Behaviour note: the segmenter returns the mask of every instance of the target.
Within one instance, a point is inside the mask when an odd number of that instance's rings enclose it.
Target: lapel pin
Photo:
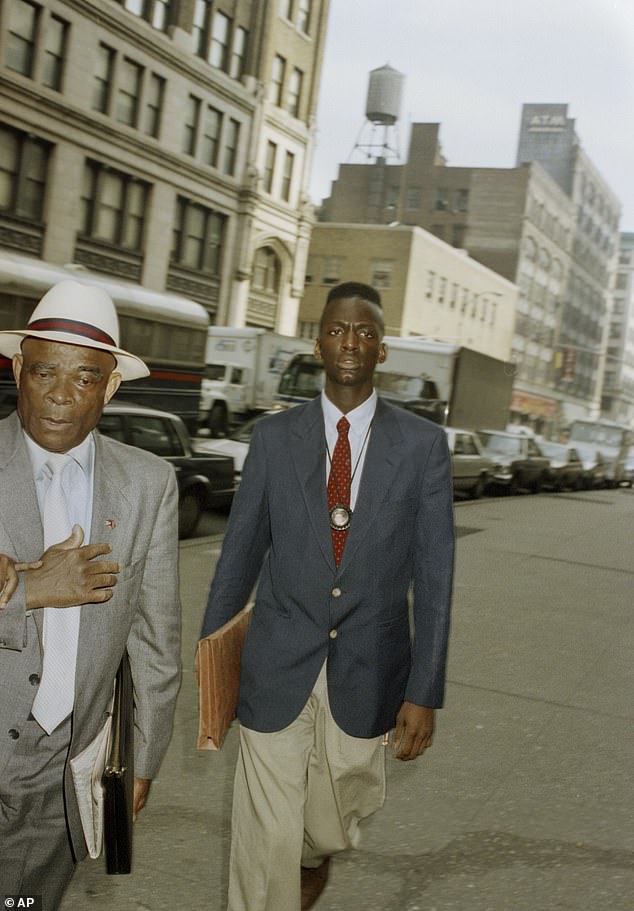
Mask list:
[[[111,519],[107,519],[105,522],[105,527],[112,529],[116,528],[116,524],[115,520]]]

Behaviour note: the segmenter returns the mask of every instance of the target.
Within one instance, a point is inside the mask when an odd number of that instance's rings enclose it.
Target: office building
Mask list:
[[[73,264],[80,274],[100,273],[162,293],[173,293],[202,303],[212,322],[259,326],[294,333],[303,283],[312,217],[307,193],[313,128],[329,0],[287,0],[275,3],[235,0],[10,0],[0,11],[0,246],[32,260],[56,265]]]

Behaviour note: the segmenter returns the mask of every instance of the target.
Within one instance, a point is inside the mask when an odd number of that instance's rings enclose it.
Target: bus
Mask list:
[[[572,422],[568,437],[568,445],[576,449],[586,469],[595,466],[600,454],[606,466],[607,485],[614,488],[630,481],[625,468],[630,449],[634,444],[634,431],[627,425],[621,424],[605,419],[577,419]]]
[[[71,266],[57,266],[0,249],[0,330],[24,329],[35,306],[47,290],[59,281],[71,279],[103,288],[114,301],[120,325],[120,346],[143,359],[150,370],[150,377],[123,383],[116,396],[120,399],[175,413],[183,419],[192,434],[197,431],[202,376],[204,371],[207,331],[210,321],[207,311],[199,304],[179,296],[152,291],[141,286],[90,272],[83,267]],[[10,362],[0,356],[0,416],[4,416],[15,408],[16,392]]]

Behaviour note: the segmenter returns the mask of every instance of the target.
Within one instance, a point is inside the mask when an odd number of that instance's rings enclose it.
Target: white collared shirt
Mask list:
[[[351,462],[353,475],[350,496],[350,507],[354,510],[371,430],[371,424],[375,413],[377,401],[377,395],[374,389],[372,394],[360,405],[345,415],[350,424],[349,438],[351,453]],[[329,456],[326,460],[326,486],[330,470],[330,461],[338,438],[337,423],[344,415],[328,398],[323,390],[321,398],[327,446]]]
[[[91,432],[80,444],[65,453],[72,458],[62,474],[62,485],[71,525],[79,524],[84,532],[84,544],[89,543],[92,515],[94,470],[94,458],[95,446],[93,434]],[[32,466],[40,512],[42,516],[45,495],[50,481],[50,475],[45,466],[49,453],[24,432],[26,442]]]

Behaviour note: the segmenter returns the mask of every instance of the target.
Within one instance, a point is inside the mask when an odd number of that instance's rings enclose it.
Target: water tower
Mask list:
[[[404,75],[387,64],[370,72],[365,113],[366,118],[354,146],[353,152],[358,151],[365,159],[386,160],[399,157],[398,144],[398,122],[400,113]]]

